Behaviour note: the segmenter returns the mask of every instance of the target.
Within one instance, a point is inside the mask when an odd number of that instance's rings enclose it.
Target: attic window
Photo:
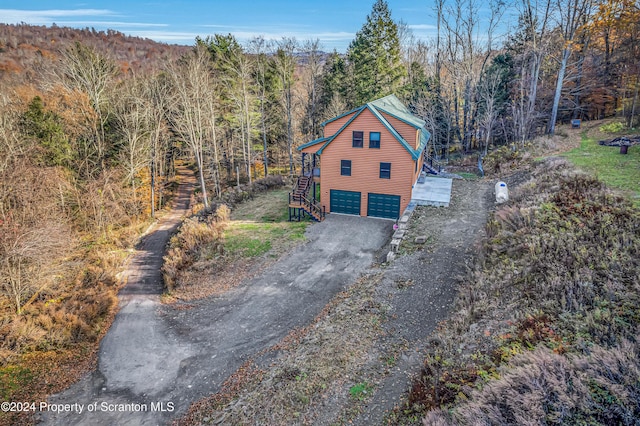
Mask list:
[[[353,131],[352,147],[357,148],[363,148],[364,131]]]
[[[380,132],[370,132],[369,135],[369,148],[375,148],[379,149],[380,147]]]

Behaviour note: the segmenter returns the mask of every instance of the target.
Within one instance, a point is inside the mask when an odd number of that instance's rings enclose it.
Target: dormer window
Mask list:
[[[363,148],[364,131],[353,131],[352,134],[352,146],[355,148]]]

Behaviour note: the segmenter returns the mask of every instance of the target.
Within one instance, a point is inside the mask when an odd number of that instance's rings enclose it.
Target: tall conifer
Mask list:
[[[365,23],[349,46],[347,54],[352,69],[352,85],[354,98],[346,100],[354,106],[360,105],[386,95],[393,93],[401,86],[403,78],[406,74],[406,70],[402,62],[398,28],[392,17],[386,1],[382,0],[377,0]]]

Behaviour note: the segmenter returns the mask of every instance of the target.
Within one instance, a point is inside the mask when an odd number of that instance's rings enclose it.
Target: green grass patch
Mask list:
[[[9,400],[12,394],[33,380],[33,375],[30,369],[19,366],[10,365],[0,369],[0,395],[3,400]]]
[[[253,199],[240,204],[232,213],[230,223],[225,232],[225,251],[228,256],[249,258],[261,256],[269,252],[276,257],[293,245],[303,240],[306,228],[309,222],[288,222],[288,190],[275,190],[256,195]]]
[[[369,383],[363,382],[355,385],[350,388],[349,393],[351,397],[360,401],[365,399],[372,393],[373,388]]]
[[[481,178],[477,174],[469,172],[456,172],[456,174],[460,176],[466,180],[478,180]]]
[[[585,171],[592,173],[609,186],[623,191],[631,197],[636,207],[640,207],[640,146],[631,146],[626,155],[619,154],[619,147],[600,146],[596,140],[589,138],[583,133],[580,147],[567,152],[565,156],[574,164]]]

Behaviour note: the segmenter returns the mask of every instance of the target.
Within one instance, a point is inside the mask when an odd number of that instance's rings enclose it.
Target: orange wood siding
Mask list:
[[[326,124],[324,128],[324,137],[329,137],[333,135],[352,117],[356,112],[350,114],[343,117],[339,119]]]
[[[315,153],[325,144],[323,143],[319,143],[309,147],[305,148],[301,150],[302,153],[306,153],[310,154]]]
[[[408,143],[415,149],[419,142],[417,139],[417,132],[416,128],[387,114],[381,112],[381,114],[391,125],[405,140]]]
[[[414,175],[413,182],[411,183],[415,184],[422,170],[424,159],[422,155],[421,154],[419,158],[417,161],[417,168]]]
[[[416,163],[411,156],[376,117],[367,108],[355,120],[324,149],[321,155],[322,166],[321,175],[321,199],[328,213],[330,209],[330,189],[361,192],[361,216],[367,216],[368,193],[396,195],[401,196],[400,209],[401,215],[411,199],[412,186],[416,179],[415,167]],[[363,148],[352,148],[352,131],[364,131]],[[391,179],[383,179],[379,178],[380,162],[391,162]],[[380,149],[369,148],[369,132],[381,132]],[[341,176],[341,160],[351,160],[351,176]],[[336,125],[340,128],[349,117],[345,117],[330,124]],[[410,135],[416,135],[415,129],[408,125],[411,129]],[[325,127],[325,136],[331,135],[329,129]],[[415,142],[410,140],[410,145]]]

